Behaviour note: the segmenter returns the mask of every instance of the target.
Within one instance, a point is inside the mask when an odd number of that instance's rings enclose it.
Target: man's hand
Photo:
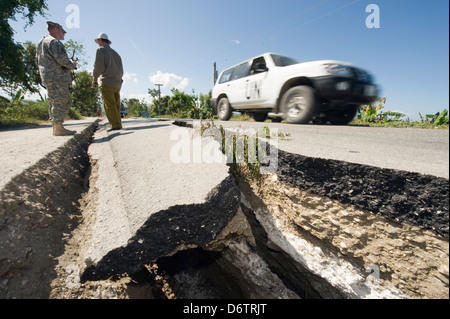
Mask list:
[[[97,88],[98,86],[98,82],[94,81],[92,83],[92,88]]]

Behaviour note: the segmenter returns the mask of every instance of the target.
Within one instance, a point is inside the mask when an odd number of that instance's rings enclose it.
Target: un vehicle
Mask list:
[[[220,120],[229,120],[234,111],[250,113],[258,121],[265,121],[269,116],[274,121],[285,120],[289,123],[298,124],[305,124],[311,121],[318,123],[327,123],[345,125],[354,119],[359,106],[368,104],[374,101],[378,95],[378,86],[374,83],[373,76],[366,71],[349,63],[331,60],[325,60],[300,63],[294,59],[282,55],[271,53],[266,53],[222,71],[215,84],[212,93],[212,105]]]

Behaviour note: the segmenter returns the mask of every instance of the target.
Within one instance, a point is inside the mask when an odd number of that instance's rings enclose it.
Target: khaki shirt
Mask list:
[[[102,86],[103,85],[111,88],[120,89],[122,85],[123,69],[122,59],[121,59],[120,55],[109,46],[104,46],[97,49],[96,57],[93,74],[95,83],[99,78]]]
[[[59,40],[49,35],[40,41],[37,47],[36,57],[42,81],[44,86],[49,82],[57,83],[72,84],[72,79],[71,70],[77,69],[75,66],[70,60],[63,44]]]

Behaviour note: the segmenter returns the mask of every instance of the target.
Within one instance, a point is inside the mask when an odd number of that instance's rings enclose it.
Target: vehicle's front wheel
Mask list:
[[[292,88],[285,93],[281,101],[281,107],[285,117],[285,119],[288,123],[297,124],[305,124],[312,120],[316,112],[316,100],[314,92],[314,89],[308,86],[299,86]]]
[[[218,116],[220,120],[227,121],[231,118],[232,114],[232,110],[228,100],[227,98],[221,98],[218,103],[217,112]]]

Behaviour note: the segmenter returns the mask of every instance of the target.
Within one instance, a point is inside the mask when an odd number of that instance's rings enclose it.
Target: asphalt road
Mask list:
[[[14,177],[33,165],[48,154],[54,151],[66,143],[74,137],[66,136],[56,137],[52,135],[52,127],[50,123],[39,125],[0,130],[0,154],[2,162],[0,169],[0,190]],[[68,129],[77,131],[79,133],[81,132],[94,122],[98,118],[85,118],[84,120],[78,121],[68,121],[63,125]]]
[[[223,164],[212,164],[190,161],[192,131],[172,125],[172,121],[161,121],[141,119],[125,119],[123,123],[123,130],[107,132],[109,126],[106,120],[95,133],[93,142],[89,150],[91,161],[96,163],[91,187],[97,194],[95,222],[93,226],[91,243],[84,258],[98,263],[109,252],[126,245],[129,241],[146,223],[155,214],[165,212],[174,207],[187,207],[191,205],[202,205],[208,202],[210,193],[229,177],[229,169],[223,159]],[[189,160],[185,163],[178,163],[172,153],[181,154],[183,149],[180,145],[180,141],[184,141],[187,147],[186,153]],[[205,226],[214,224],[218,221],[204,220],[204,224],[198,227],[207,231],[211,230]],[[174,226],[176,231],[183,231],[184,228]],[[162,234],[167,236],[169,230]]]
[[[385,168],[397,169],[449,178],[449,130],[382,128],[355,126],[305,125],[292,125],[281,123],[229,122],[214,121],[216,125],[227,127],[257,128],[267,126],[274,129],[278,129],[280,136],[287,135],[278,140],[279,148],[288,152],[314,157],[333,159]],[[22,128],[7,130],[0,130],[0,152],[3,162],[0,168],[0,190],[13,177],[32,165],[47,154],[68,141],[72,137],[52,137],[49,124],[37,127]],[[92,123],[93,119],[67,122],[68,128],[80,131]],[[156,120],[147,120],[149,124],[156,125]],[[126,120],[132,122],[147,121],[146,120]],[[169,121],[168,128],[173,130]]]
[[[384,168],[395,169],[432,175],[449,179],[449,130],[443,130],[400,128],[392,128],[361,126],[302,125],[293,125],[282,123],[229,122],[215,121],[216,125],[228,128],[251,128],[255,129],[266,126],[272,129],[277,129],[279,138],[278,143],[279,149],[289,152],[306,156],[319,158],[332,159]]]
[[[105,189],[105,194],[112,194],[110,190],[120,188],[121,196],[112,196],[112,200],[122,198],[123,202],[111,205],[108,201],[105,210],[107,219],[114,218],[110,207],[122,208],[127,212],[128,228],[122,241],[126,242],[129,236],[142,226],[150,215],[167,209],[173,206],[203,203],[208,193],[227,178],[229,171],[223,156],[219,154],[219,163],[207,163],[202,155],[215,153],[207,148],[209,139],[198,144],[193,130],[174,126],[172,120],[160,121],[153,119],[127,119],[123,121],[124,130],[114,132],[106,132],[107,124],[101,125],[90,148],[90,156],[104,172],[98,172],[99,178],[105,180],[97,183],[100,189]],[[449,174],[449,131],[438,130],[379,128],[356,126],[342,126],[292,125],[280,123],[230,122],[215,121],[215,125],[227,128],[257,129],[266,126],[274,130],[279,149],[304,156],[338,160],[379,167],[422,173],[447,178]],[[197,145],[201,145],[202,154],[198,153]],[[184,160],[179,156],[188,155]]]
[[[198,141],[193,131],[173,125],[173,121],[163,121],[140,119],[125,119],[123,131],[107,132],[108,125],[105,121],[99,126],[89,151],[93,167],[90,186],[92,193],[91,203],[93,208],[90,241],[86,242],[82,255],[87,265],[98,262],[107,271],[108,259],[121,264],[123,260],[114,255],[126,252],[140,258],[135,252],[145,252],[139,245],[155,243],[151,240],[146,242],[141,234],[154,234],[164,243],[162,255],[172,252],[172,248],[178,245],[191,246],[191,241],[175,241],[187,234],[198,244],[200,238],[207,244],[208,236],[217,235],[228,221],[209,213],[208,207],[218,207],[217,202],[210,200],[222,200],[223,191],[229,191],[229,168],[213,140]],[[415,172],[449,178],[449,130],[432,130],[364,127],[360,126],[338,126],[292,125],[280,123],[226,122],[215,121],[216,125],[227,128],[240,127],[244,129],[255,129],[266,126],[273,130],[280,150],[305,156],[331,159],[386,168]],[[0,149],[4,163],[0,172],[0,191],[10,179],[48,154],[67,143],[72,137],[52,137],[50,125],[38,127],[0,131]],[[81,121],[67,122],[67,126],[80,132],[92,124],[93,118]],[[184,223],[183,215],[204,212],[197,220],[192,219],[193,225]],[[202,161],[205,157],[211,159],[212,153],[219,158],[219,163]],[[131,260],[129,255],[123,255],[124,260]],[[129,266],[138,267],[139,263]]]

